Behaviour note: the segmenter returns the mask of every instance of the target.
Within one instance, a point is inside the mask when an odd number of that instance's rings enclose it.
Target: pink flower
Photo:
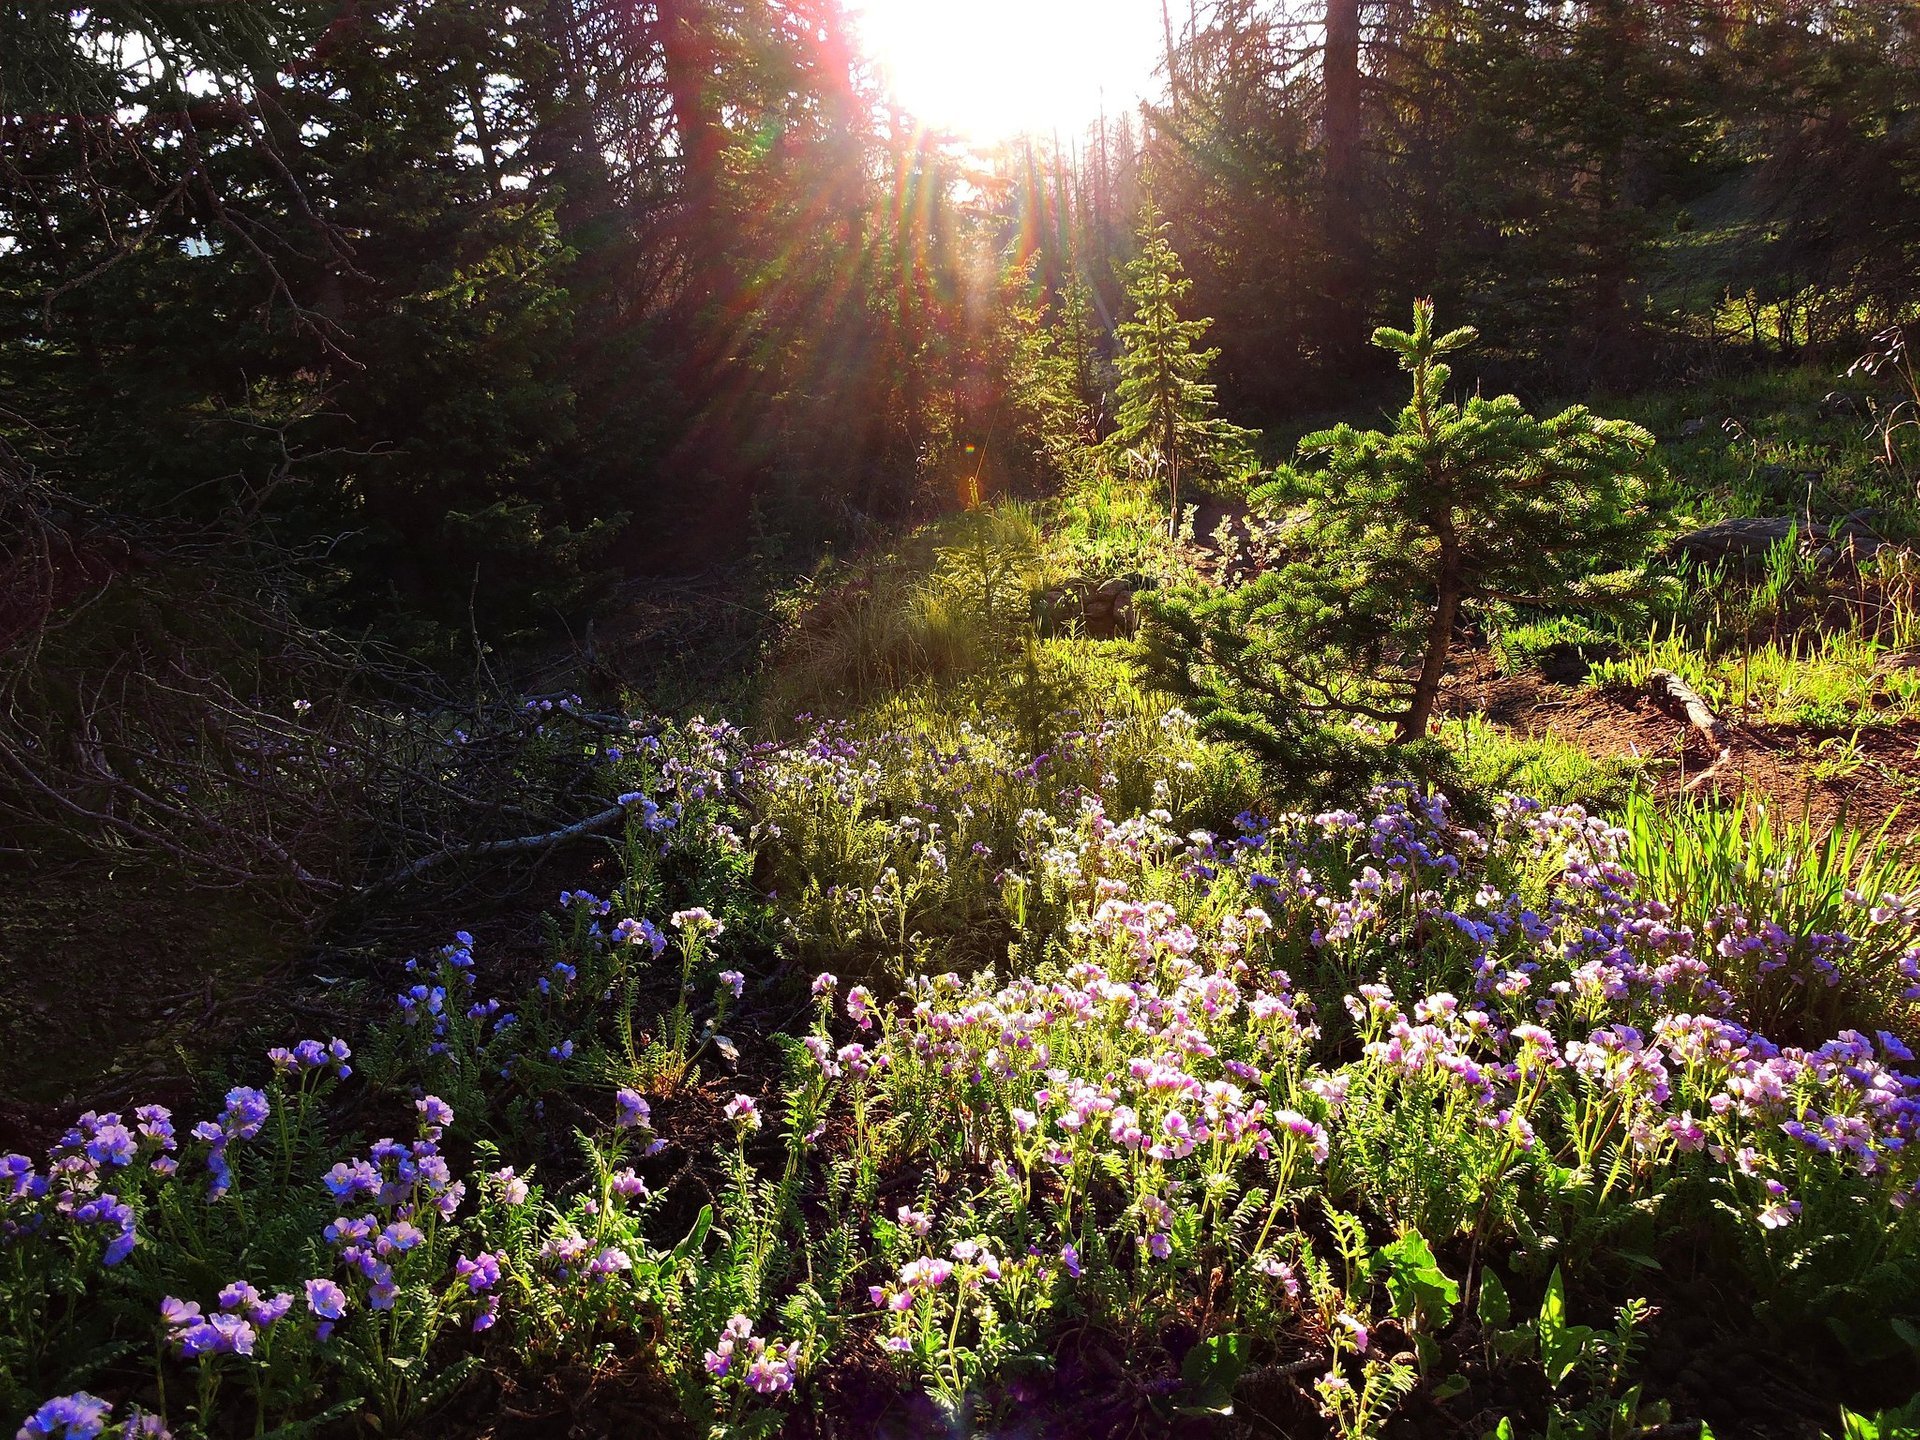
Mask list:
[[[742,1133],[760,1130],[763,1123],[756,1101],[752,1097],[737,1093],[722,1110],[725,1117],[734,1123]]]

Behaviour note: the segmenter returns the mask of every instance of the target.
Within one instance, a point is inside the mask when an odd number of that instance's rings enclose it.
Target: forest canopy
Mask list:
[[[1007,448],[1004,315],[1037,298],[1053,313],[1081,285],[1105,333],[1121,320],[1141,198],[1150,194],[1191,279],[1190,313],[1215,318],[1219,393],[1238,422],[1271,426],[1385,374],[1365,338],[1418,294],[1489,337],[1476,366],[1489,382],[1572,391],[1786,358],[1839,354],[1904,315],[1914,299],[1916,18],[1912,5],[1819,0],[1539,3],[1535,0],[1218,0],[1168,22],[1160,98],[1073,135],[983,146],[926,130],[879,88],[840,0],[545,0],[529,4],[268,0],[241,6],[122,1],[78,8],[9,6],[0,20],[0,437],[19,464],[91,503],[218,531],[279,561],[314,616],[432,633],[477,628],[494,642],[578,618],[607,577],[735,551],[755,532],[844,537],[954,486],[973,444],[1006,476],[1031,459]]]

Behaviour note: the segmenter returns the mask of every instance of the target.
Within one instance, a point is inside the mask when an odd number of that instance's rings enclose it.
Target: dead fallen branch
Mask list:
[[[577,822],[541,834],[516,837],[447,848],[419,858],[369,888],[371,892],[392,889],[410,882],[443,862],[453,860],[473,860],[550,849],[569,842],[613,831],[621,825],[627,812],[625,806],[616,805]]]
[[[1710,745],[1715,757],[1708,767],[1691,778],[1684,787],[1688,791],[1699,789],[1711,781],[1731,759],[1731,737],[1725,722],[1717,716],[1700,695],[1678,675],[1668,670],[1656,669],[1649,674],[1647,682],[1649,691],[1656,700],[1681,712],[1687,722]]]

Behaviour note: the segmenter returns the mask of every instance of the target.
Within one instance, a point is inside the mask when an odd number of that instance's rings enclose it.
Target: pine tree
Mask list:
[[[1598,418],[1580,406],[1547,420],[1532,417],[1513,396],[1450,403],[1446,357],[1478,338],[1471,328],[1436,334],[1432,303],[1420,301],[1411,331],[1380,329],[1373,338],[1412,377],[1413,395],[1392,431],[1359,431],[1346,424],[1303,439],[1299,462],[1253,493],[1253,502],[1293,560],[1237,591],[1171,597],[1152,610],[1144,664],[1157,682],[1190,699],[1216,731],[1243,740],[1283,769],[1325,776],[1338,734],[1355,750],[1355,732],[1330,722],[1357,719],[1391,727],[1399,745],[1426,737],[1463,605],[1479,600],[1547,607],[1578,602],[1590,578],[1632,563],[1647,534],[1642,498],[1654,472],[1652,436],[1632,424]]]
[[[1117,455],[1146,455],[1167,477],[1172,529],[1179,528],[1181,476],[1194,470],[1227,468],[1243,454],[1249,433],[1216,416],[1215,386],[1209,378],[1218,350],[1200,348],[1213,321],[1181,318],[1180,307],[1192,289],[1157,208],[1149,201],[1142,220],[1139,253],[1128,266],[1126,294],[1131,317],[1121,323],[1116,428],[1107,443]]]

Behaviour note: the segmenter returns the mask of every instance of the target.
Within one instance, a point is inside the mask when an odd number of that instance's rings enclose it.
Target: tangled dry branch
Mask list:
[[[0,814],[31,851],[162,852],[208,887],[252,887],[309,916],[339,900],[432,880],[454,886],[473,879],[477,866],[538,857],[559,846],[616,828],[621,813],[595,781],[590,750],[652,727],[624,715],[594,712],[570,695],[516,696],[489,685],[462,692],[384,649],[302,626],[253,571],[226,564],[207,537],[144,534],[81,506],[0,458]]]

